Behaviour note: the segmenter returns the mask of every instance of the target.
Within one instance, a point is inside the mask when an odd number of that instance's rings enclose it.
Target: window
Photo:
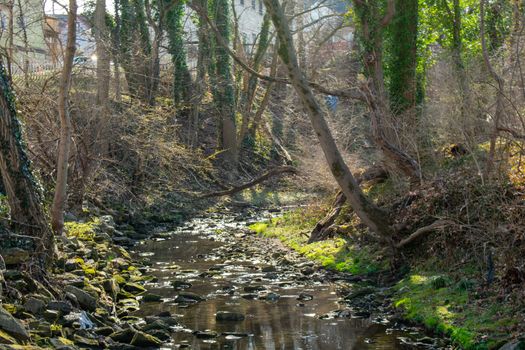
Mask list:
[[[259,0],[259,14],[262,15],[263,13],[263,1],[261,0]]]
[[[256,9],[256,0],[252,0],[252,4],[251,4],[253,9]]]

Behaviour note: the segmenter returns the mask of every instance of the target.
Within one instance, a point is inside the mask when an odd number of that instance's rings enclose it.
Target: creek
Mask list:
[[[341,287],[352,286],[352,276],[330,272],[318,267],[303,257],[282,246],[279,241],[251,234],[247,229],[248,223],[261,219],[261,215],[210,214],[205,217],[195,218],[173,231],[165,232],[161,230],[135,247],[133,253],[137,259],[145,259],[150,267],[148,273],[156,278],[145,286],[149,292],[162,296],[161,302],[143,302],[137,316],[145,317],[170,313],[179,319],[180,324],[172,328],[172,341],[166,343],[162,348],[171,349],[185,348],[198,350],[203,349],[309,349],[313,350],[350,349],[435,349],[447,347],[443,340],[427,337],[420,328],[406,326],[387,312],[389,300],[370,312],[356,310],[347,304],[340,293]]]

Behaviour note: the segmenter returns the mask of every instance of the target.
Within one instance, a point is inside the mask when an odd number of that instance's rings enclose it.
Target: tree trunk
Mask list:
[[[310,87],[303,73],[299,68],[292,37],[287,21],[278,0],[263,0],[270,15],[279,39],[279,54],[287,69],[289,77],[305,109],[308,113],[313,127],[332,173],[356,214],[368,228],[390,241],[391,240],[392,230],[386,213],[375,205],[372,201],[365,196],[358,185],[356,180],[345,163],[326,122],[321,108],[314,96]]]
[[[115,26],[112,40],[114,45],[112,52],[113,52],[114,71],[115,87],[115,100],[120,103],[122,100],[122,96],[120,76],[120,63],[119,56],[121,52],[120,45],[120,29],[121,23],[119,11],[119,0],[115,0],[114,4],[115,18]]]
[[[501,77],[495,70],[492,64],[491,64],[485,36],[485,0],[480,0],[480,32],[482,51],[484,62],[491,76],[496,83],[497,86],[495,111],[494,113],[492,131],[490,137],[490,144],[488,157],[486,163],[485,172],[484,176],[488,178],[493,168],[496,148],[496,143],[499,133],[500,124],[504,113],[504,81]]]
[[[174,104],[177,105],[181,103],[189,103],[191,96],[191,76],[187,64],[186,52],[184,44],[184,26],[183,22],[185,10],[185,6],[181,1],[170,8],[166,15],[166,29],[168,38],[169,46],[168,50],[171,56],[174,68],[173,87],[173,96]]]
[[[68,165],[69,154],[71,138],[71,123],[68,102],[71,82],[73,63],[73,59],[75,54],[76,32],[76,19],[77,7],[76,0],[69,0],[69,7],[67,27],[68,29],[67,43],[59,90],[58,106],[60,121],[60,138],[58,152],[56,185],[51,213],[51,222],[54,232],[59,235],[63,234],[65,204],[67,199],[67,187]]]
[[[16,115],[15,98],[11,88],[11,84],[7,76],[3,63],[0,62],[0,142],[2,146],[0,150],[0,171],[10,210],[11,220],[16,231],[22,232],[27,235],[35,237],[35,247],[37,254],[37,258],[49,259],[53,245],[52,234],[48,226],[43,207],[41,189],[31,171],[31,165],[26,152],[26,145],[22,137],[22,129]]]
[[[372,136],[376,144],[390,163],[413,181],[420,180],[421,174],[418,165],[411,156],[394,143],[395,138],[393,130],[387,128],[387,122],[393,122],[388,95],[385,88],[383,65],[383,33],[384,29],[394,14],[393,0],[389,0],[385,15],[382,15],[378,4],[374,2],[366,2],[359,0],[355,6],[356,12],[360,21],[361,33],[364,50],[363,56],[365,73],[371,81],[365,93],[370,111]]]
[[[390,77],[389,92],[391,105],[394,115],[398,115],[406,120],[405,124],[416,128],[416,115],[415,111],[416,101],[416,91],[417,85],[416,78],[417,56],[418,11],[418,0],[396,0],[396,11],[391,25],[390,58],[388,73]]]
[[[232,73],[232,65],[231,58],[226,48],[221,45],[217,45],[215,49],[215,53],[218,82],[217,93],[215,98],[220,116],[220,130],[222,141],[222,148],[224,151],[224,161],[231,166],[235,167],[238,160],[237,137],[235,109],[235,96]],[[230,35],[231,30],[230,25],[230,13],[229,0],[215,0],[216,16],[217,27],[221,36],[229,44]]]
[[[110,69],[110,57],[108,47],[109,42],[108,31],[106,23],[106,0],[96,0],[94,27],[94,31],[96,44],[97,62],[96,75],[97,73],[97,105],[104,111],[107,106],[109,95]]]
[[[249,124],[252,118],[253,103],[254,101],[258,83],[258,78],[253,75],[249,75],[245,90],[241,95],[241,103],[243,106],[243,119],[239,136],[239,142],[242,143],[247,135],[249,128]],[[259,71],[261,65],[270,43],[269,37],[270,19],[267,13],[264,16],[259,36],[259,40],[253,61],[252,69],[255,71]]]
[[[198,141],[200,124],[199,119],[199,109],[207,87],[206,80],[206,73],[210,58],[209,43],[207,32],[207,23],[205,18],[199,12],[198,17],[198,43],[197,72],[191,99],[191,120],[188,129],[188,145],[195,146]],[[194,0],[197,4],[198,7],[207,12],[208,4],[206,0]]]

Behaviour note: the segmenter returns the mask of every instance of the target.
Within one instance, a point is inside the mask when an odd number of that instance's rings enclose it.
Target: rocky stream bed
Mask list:
[[[54,263],[45,282],[31,277],[30,254],[25,250],[5,245],[1,246],[3,287],[0,315],[0,349],[144,349],[151,348],[174,349],[353,349],[438,349],[451,347],[443,340],[426,336],[420,328],[405,325],[392,310],[388,287],[379,287],[365,277],[327,271],[286,248],[278,241],[257,236],[248,229],[248,224],[276,214],[247,212],[236,214],[225,212],[194,218],[174,230],[159,227],[148,235],[138,233],[126,225],[117,226],[109,215],[86,223],[74,222],[69,224],[69,236],[57,239],[58,258]]]
[[[171,233],[160,232],[133,248],[135,256],[147,259],[149,267],[147,273],[156,277],[145,285],[150,294],[145,294],[151,302],[143,302],[137,315],[144,317],[147,323],[153,324],[167,315],[178,318],[178,325],[170,328],[171,338],[163,344],[164,348],[221,349],[363,349],[446,348],[446,341],[426,336],[419,328],[407,326],[396,317],[391,308],[388,288],[367,287],[366,279],[346,274],[337,274],[317,267],[313,263],[284,247],[279,241],[256,236],[246,228],[250,222],[260,220],[261,216],[212,214],[202,218],[196,218]]]

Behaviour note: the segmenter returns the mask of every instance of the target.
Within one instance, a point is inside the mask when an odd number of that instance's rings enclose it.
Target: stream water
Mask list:
[[[355,312],[346,305],[337,291],[338,284],[347,282],[335,279],[333,274],[318,268],[303,258],[287,250],[276,240],[261,238],[246,232],[246,225],[250,218],[219,215],[211,215],[205,218],[196,218],[172,232],[160,232],[152,238],[135,247],[134,255],[148,260],[151,266],[148,273],[156,277],[155,281],[147,284],[148,291],[162,296],[162,302],[145,302],[141,304],[140,316],[150,316],[168,312],[180,318],[180,325],[172,329],[173,341],[163,345],[167,349],[310,349],[314,350],[349,349],[398,349],[417,348],[436,349],[444,346],[441,340],[427,337],[418,329],[404,326],[388,319],[385,314],[371,314]],[[223,311],[234,313],[239,321],[221,321],[216,319],[216,313]],[[205,300],[195,302],[199,295]]]

